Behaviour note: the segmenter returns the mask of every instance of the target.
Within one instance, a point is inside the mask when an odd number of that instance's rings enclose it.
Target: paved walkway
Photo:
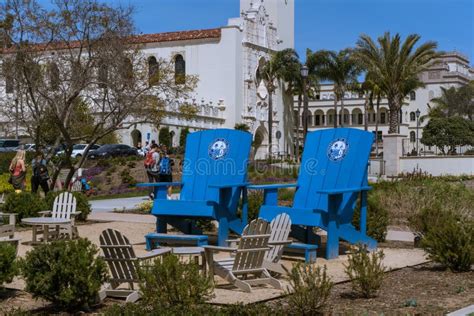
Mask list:
[[[124,213],[118,213],[121,211],[131,210],[136,209],[137,205],[141,203],[150,200],[145,196],[141,197],[137,197],[101,200],[96,200],[90,201],[92,212],[88,217],[90,220],[105,221],[114,221],[140,223],[148,223],[152,224],[156,222],[155,216],[147,215]],[[391,228],[389,228],[386,239],[390,241],[396,241],[413,242],[415,236],[411,231],[403,231]],[[174,194],[172,198],[178,198],[178,194]]]

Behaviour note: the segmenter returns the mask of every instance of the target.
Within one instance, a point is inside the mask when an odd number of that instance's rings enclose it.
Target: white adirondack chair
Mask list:
[[[143,256],[136,256],[132,246],[127,238],[118,231],[112,229],[108,229],[103,231],[100,237],[100,246],[102,250],[104,259],[107,263],[111,274],[111,281],[105,288],[99,292],[99,296],[100,300],[104,300],[106,296],[126,298],[126,302],[134,302],[140,298],[140,294],[135,288],[134,284],[139,282],[138,277],[137,268],[140,261],[154,258],[171,252],[171,248],[159,248],[154,250]],[[123,283],[127,283],[128,287],[123,289],[118,287]]]
[[[271,221],[270,225],[271,229],[271,235],[269,240],[269,244],[271,248],[265,255],[264,260],[264,267],[271,271],[283,274],[287,272],[283,266],[280,262],[282,257],[283,251],[284,246],[292,243],[292,241],[288,239],[291,229],[291,220],[288,214],[284,213],[281,213]]]
[[[58,225],[59,230],[52,228],[48,233],[56,237],[60,237],[57,235],[64,235],[72,239],[78,237],[78,233],[77,228],[75,225],[75,217],[81,213],[76,211],[77,202],[75,198],[72,193],[68,192],[63,192],[56,197],[54,201],[52,211],[46,211],[38,212],[43,216],[49,215],[54,218],[70,219],[71,223],[67,224]],[[47,233],[43,231],[36,229],[36,234],[43,233]]]
[[[292,241],[288,239],[291,229],[291,220],[288,214],[284,213],[281,213],[271,221],[270,225],[271,229],[271,235],[268,243],[270,250],[266,252],[263,264],[266,269],[270,271],[282,274],[288,273],[280,262],[282,257],[283,251],[284,246],[292,243]],[[235,247],[238,245],[239,239],[235,239],[231,240],[227,240],[229,247]]]
[[[0,242],[7,242],[13,244],[18,250],[18,244],[20,240],[19,238],[14,238],[15,230],[16,216],[19,214],[11,213],[0,213]],[[8,219],[5,223],[4,221],[7,217]]]
[[[271,248],[267,245],[270,237],[270,227],[269,223],[261,219],[256,219],[249,223],[245,228],[236,248],[212,246],[204,246],[206,254],[206,259],[208,263],[210,275],[217,274],[245,292],[251,292],[251,285],[264,284],[268,284],[278,289],[282,289],[282,284],[276,279],[271,276],[263,264],[265,253]],[[234,253],[235,256],[217,260],[214,260],[214,252],[225,252]],[[250,275],[254,275],[255,279],[246,279]]]
[[[70,191],[73,192],[82,192],[82,185],[81,181],[77,180],[75,181],[74,181],[71,187]]]

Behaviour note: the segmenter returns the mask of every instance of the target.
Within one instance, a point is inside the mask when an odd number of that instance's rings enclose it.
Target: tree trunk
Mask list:
[[[376,153],[376,157],[378,157],[378,149],[379,151],[378,142],[378,136],[379,118],[379,108],[381,99],[379,94],[377,97],[376,108],[376,123],[375,127],[376,137],[376,142],[375,146]]]
[[[398,115],[400,107],[399,108],[398,100],[390,99],[388,99],[389,111],[389,128],[388,133],[391,134],[396,134],[398,131],[398,124],[399,126],[398,119],[399,115]]]
[[[272,96],[272,92],[270,91],[268,91],[268,153],[270,161],[271,161],[272,157],[272,136],[273,118],[273,111]]]
[[[334,128],[337,128],[338,113],[337,112],[337,97],[335,97],[334,100],[334,112],[335,112],[334,116],[335,114],[334,119]]]
[[[367,131],[368,129],[368,117],[369,99],[369,93],[366,93],[365,99],[364,110],[364,130]]]
[[[344,115],[345,117],[344,108],[344,100],[343,102],[344,97],[344,93],[343,92],[341,99],[341,114],[342,112],[341,117],[340,126],[343,127],[344,127]]]
[[[300,162],[300,149],[299,138],[300,114],[302,101],[302,97],[301,92],[298,96],[298,106],[297,110],[296,129],[296,141],[295,139],[296,147],[296,151],[295,149],[296,157],[296,161],[299,162]]]

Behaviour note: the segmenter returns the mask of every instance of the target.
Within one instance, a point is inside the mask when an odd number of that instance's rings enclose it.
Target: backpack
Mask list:
[[[164,175],[168,175],[171,174],[171,162],[169,157],[165,156],[161,158],[159,166],[159,173]]]
[[[153,152],[149,151],[151,152],[147,152],[146,157],[144,163],[145,168],[148,169],[152,169],[156,164],[156,162],[154,158],[153,157]]]

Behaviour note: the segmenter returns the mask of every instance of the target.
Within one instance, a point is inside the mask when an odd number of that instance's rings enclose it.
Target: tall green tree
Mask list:
[[[284,49],[284,50],[273,53],[270,59],[259,69],[259,73],[265,84],[268,94],[268,154],[271,159],[273,140],[273,95],[283,79],[288,78],[294,69],[294,65],[299,64],[299,59],[295,49]]]
[[[430,117],[450,117],[455,115],[468,117],[467,118],[472,121],[473,120],[474,102],[474,81],[469,84],[465,86],[458,88],[453,87],[447,88],[441,87],[441,96],[437,98],[431,100],[435,105],[435,107],[432,107],[429,114]]]
[[[356,57],[368,71],[372,72],[377,81],[379,87],[388,100],[389,110],[389,133],[397,133],[400,119],[399,115],[405,97],[413,90],[423,85],[417,76],[421,73],[426,70],[433,61],[439,55],[436,51],[437,46],[436,42],[429,41],[421,44],[415,47],[420,39],[419,34],[412,34],[407,37],[403,43],[398,33],[392,37],[388,31],[385,34],[377,39],[377,43],[367,35],[362,35],[357,42]]]
[[[337,105],[340,100],[342,114],[339,125],[344,126],[344,94],[355,86],[358,82],[357,78],[362,71],[357,59],[353,58],[353,51],[350,49],[345,49],[338,52],[326,50],[320,50],[313,53],[309,49],[307,52],[307,63],[310,68],[314,70],[319,77],[323,80],[329,80],[333,82],[334,86],[334,92],[335,96],[334,101],[334,110],[335,112],[334,127],[338,126],[337,120],[338,116]]]
[[[421,140],[422,143],[429,146],[437,146],[443,154],[446,154],[445,148],[448,148],[448,154],[456,154],[456,146],[465,146],[467,145],[474,146],[474,122],[459,116],[453,116],[451,117],[432,117],[423,130],[423,134]]]

